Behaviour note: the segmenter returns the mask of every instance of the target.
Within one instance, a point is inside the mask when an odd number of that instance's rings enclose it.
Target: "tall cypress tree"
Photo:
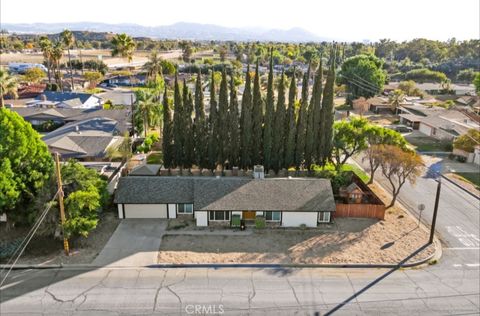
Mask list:
[[[194,141],[195,163],[201,168],[206,167],[207,157],[207,149],[208,145],[207,132],[207,125],[205,113],[203,89],[201,77],[200,67],[196,78],[195,97],[195,115],[193,131],[194,131]]]
[[[271,169],[272,149],[273,141],[272,137],[274,120],[275,107],[274,103],[273,78],[273,48],[271,48],[270,51],[269,72],[268,76],[267,91],[266,104],[264,124],[263,137],[263,144],[264,166],[266,170]]]
[[[229,156],[228,151],[228,120],[228,87],[227,76],[225,67],[223,67],[222,74],[222,78],[220,86],[219,96],[218,111],[217,121],[218,127],[216,130],[216,136],[218,140],[217,162],[222,165],[222,169],[223,168],[225,161]]]
[[[251,86],[250,67],[248,64],[247,69],[244,92],[242,97],[241,110],[241,117],[240,122],[241,126],[240,137],[241,159],[240,164],[243,169],[250,167],[252,163],[251,156],[251,151],[252,121],[252,99]]]
[[[304,75],[302,85],[301,105],[300,106],[297,122],[297,129],[295,155],[295,165],[297,169],[301,166],[304,160],[305,148],[305,140],[307,124],[308,106],[309,84],[310,70],[310,66],[309,64],[307,71]]]
[[[286,117],[285,96],[285,78],[283,70],[282,72],[278,89],[278,98],[275,115],[274,122],[273,138],[272,151],[272,161],[271,166],[277,173],[283,165],[285,146],[287,136],[286,135],[285,121]]]
[[[183,149],[183,133],[184,129],[183,124],[183,101],[178,82],[178,77],[176,72],[175,76],[174,89],[174,107],[173,130],[174,152],[174,165],[178,167],[182,167],[184,154]]]
[[[330,158],[332,149],[333,126],[334,120],[334,97],[335,75],[335,69],[336,65],[335,61],[336,57],[336,47],[331,49],[330,64],[330,68],[327,77],[325,87],[323,92],[322,109],[322,117],[324,117],[324,123],[322,126],[322,131],[320,132],[322,136],[321,151],[320,159],[323,164]]]
[[[258,164],[262,164],[262,149],[263,151],[262,142],[262,134],[263,112],[263,102],[260,88],[259,71],[259,63],[257,59],[254,81],[253,88],[253,100],[252,119],[253,123],[252,130],[252,162],[254,165]]]
[[[193,128],[192,116],[193,108],[193,97],[184,79],[183,86],[183,105],[184,103],[183,123],[184,133],[183,131],[184,138],[183,142],[184,148],[184,168],[191,168],[194,162],[194,151]]]
[[[162,102],[163,104],[163,133],[162,131],[163,136],[162,143],[163,163],[165,168],[170,168],[174,165],[172,148],[173,134],[172,118],[170,106],[167,93],[167,86],[165,83],[165,88]]]
[[[306,133],[305,161],[305,164],[308,169],[310,169],[311,164],[316,161],[317,151],[319,140],[319,134],[321,113],[322,79],[322,70],[323,72],[321,58],[320,56],[320,61],[317,72],[316,71],[310,104],[308,112],[308,121]]]
[[[228,114],[228,127],[229,131],[227,140],[228,152],[229,156],[227,157],[231,167],[238,166],[239,158],[240,137],[239,132],[239,123],[238,102],[237,93],[234,81],[233,74],[230,79],[230,100]]]
[[[216,135],[217,123],[217,106],[215,88],[214,76],[214,72],[212,71],[210,83],[210,110],[208,122],[208,165],[211,170],[213,170],[216,168],[217,158],[217,149],[218,147]]]
[[[295,107],[297,96],[297,86],[295,72],[295,67],[294,69],[289,88],[289,99],[288,108],[285,125],[285,133],[286,137],[285,152],[284,168],[288,169],[293,166],[294,166],[295,162],[296,134],[296,120]]]

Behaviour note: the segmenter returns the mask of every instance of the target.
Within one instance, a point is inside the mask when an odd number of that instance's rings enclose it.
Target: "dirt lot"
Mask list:
[[[314,229],[272,229],[256,230],[250,235],[236,236],[228,235],[227,229],[224,236],[210,235],[206,231],[204,235],[165,235],[162,240],[158,259],[158,263],[297,263],[308,264],[331,263],[397,263],[425,244],[428,239],[428,233],[422,227],[418,227],[414,219],[397,208],[392,208],[387,213],[384,222],[373,219],[339,218],[329,227]],[[410,260],[417,260],[428,257],[435,249],[431,246]]]
[[[41,237],[33,238],[25,252],[16,264],[77,264],[90,263],[98,254],[103,248],[119,224],[120,220],[115,217],[113,213],[109,212],[104,214],[100,219],[99,224],[95,230],[91,232],[88,238],[80,238],[76,240],[72,240],[70,246],[72,254],[68,257],[64,255],[63,248],[63,242],[60,240],[56,240],[51,237]],[[16,229],[8,232],[9,238],[11,240],[19,238],[22,239],[26,235],[28,231],[23,229]],[[9,259],[0,259],[0,263],[6,263]],[[0,231],[1,235],[6,232]]]

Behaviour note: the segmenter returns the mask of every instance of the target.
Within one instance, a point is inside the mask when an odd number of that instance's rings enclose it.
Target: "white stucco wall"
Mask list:
[[[124,204],[125,210],[125,218],[167,218],[167,204]]]
[[[298,227],[302,224],[304,224],[308,227],[316,227],[317,225],[317,219],[318,213],[316,212],[282,212],[282,226],[287,227]]]
[[[118,216],[119,218],[123,218],[122,204],[117,204],[118,210]]]
[[[208,226],[208,212],[206,211],[195,211],[194,213],[196,220],[196,225],[199,226]]]
[[[176,218],[176,205],[174,204],[168,204],[168,214],[170,219]]]

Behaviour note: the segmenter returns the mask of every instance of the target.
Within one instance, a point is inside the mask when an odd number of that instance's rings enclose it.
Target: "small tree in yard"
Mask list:
[[[366,129],[368,126],[368,121],[362,118],[358,119],[355,118],[350,121],[342,121],[334,123],[334,131],[332,157],[332,161],[336,169],[340,170],[341,166],[351,157],[361,151],[367,148],[367,138]]]
[[[24,74],[23,79],[28,82],[37,83],[41,81],[46,75],[44,71],[39,68],[35,67],[33,68],[27,69]]]
[[[103,80],[103,76],[100,72],[96,71],[88,71],[84,73],[84,79],[89,82],[89,88],[93,89],[94,88],[96,87],[99,82]]]
[[[378,159],[382,173],[388,181],[391,187],[392,195],[391,203],[386,207],[389,208],[393,206],[404,183],[408,180],[411,184],[415,183],[416,179],[421,173],[423,166],[423,162],[420,156],[411,151],[405,151],[396,146],[390,145],[379,145],[376,151],[376,159]]]
[[[455,140],[453,144],[454,148],[462,150],[470,153],[474,152],[474,147],[478,145],[480,145],[480,131],[479,131],[475,129],[470,129],[467,133],[459,137]]]
[[[407,143],[404,137],[399,133],[393,130],[389,129],[376,125],[369,125],[365,130],[366,136],[367,138],[368,148],[364,150],[364,154],[363,161],[367,160],[370,168],[370,179],[368,183],[369,184],[373,183],[375,173],[380,166],[380,161],[378,158],[378,150],[382,147],[379,145],[391,145],[396,146],[404,150],[407,148]]]
[[[100,177],[95,170],[86,168],[82,165],[72,160],[62,166],[62,179],[64,183],[64,187],[66,214],[66,221],[64,225],[64,230],[67,237],[76,236],[80,236],[87,237],[90,231],[96,228],[98,221],[98,213],[102,206],[106,204],[108,197],[108,193],[106,189],[107,182]]]

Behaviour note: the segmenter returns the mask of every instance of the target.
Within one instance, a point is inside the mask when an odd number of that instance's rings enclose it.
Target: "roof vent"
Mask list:
[[[77,125],[76,124],[75,129],[76,133],[79,134],[80,134],[79,126]]]
[[[264,166],[262,165],[255,165],[253,175],[254,179],[264,179]]]
[[[219,179],[222,177],[218,175],[214,178]]]
[[[290,176],[288,176],[288,179],[292,179],[292,177]]]

